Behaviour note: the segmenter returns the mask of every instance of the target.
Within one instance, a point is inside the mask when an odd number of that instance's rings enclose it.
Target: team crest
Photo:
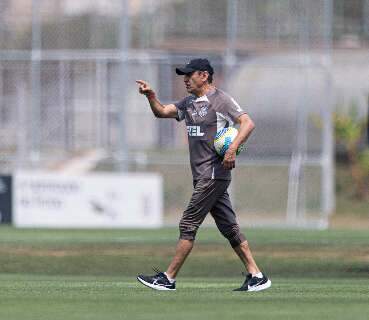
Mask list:
[[[200,117],[203,117],[207,115],[208,110],[209,106],[207,105],[203,105],[205,106],[201,106],[199,111],[198,113]]]

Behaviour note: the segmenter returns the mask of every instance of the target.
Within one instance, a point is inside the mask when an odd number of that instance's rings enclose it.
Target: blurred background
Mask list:
[[[154,0],[0,0],[0,160],[2,208],[2,222],[12,223],[12,176],[23,170],[35,172],[41,170],[60,174],[77,175],[94,172],[127,173],[155,173],[162,177],[163,224],[168,226],[176,224],[191,195],[192,179],[189,164],[186,131],[183,123],[154,118],[146,100],[138,92],[135,79],[149,80],[163,104],[178,100],[186,94],[182,78],[175,75],[174,69],[195,57],[208,57],[215,67],[215,84],[232,95],[256,123],[256,129],[238,160],[238,167],[233,173],[231,193],[241,224],[249,226],[286,226],[316,228],[335,226],[369,227],[369,159],[367,129],[369,82],[369,0]]]

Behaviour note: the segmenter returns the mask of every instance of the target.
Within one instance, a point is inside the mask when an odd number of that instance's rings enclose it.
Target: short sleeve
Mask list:
[[[224,103],[222,109],[222,113],[224,113],[226,117],[227,117],[232,120],[233,123],[237,122],[237,120],[241,115],[246,114],[246,110],[245,112],[236,101],[234,98],[230,97],[228,97]]]
[[[177,121],[181,121],[185,119],[185,111],[190,101],[190,97],[186,97],[181,100],[173,104],[176,106],[177,110],[177,115],[176,119]]]

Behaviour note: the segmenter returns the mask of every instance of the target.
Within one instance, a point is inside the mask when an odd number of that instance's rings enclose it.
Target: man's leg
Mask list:
[[[232,208],[228,193],[225,191],[218,199],[211,211],[211,213],[216,223],[218,228],[225,238],[226,237],[248,272],[245,282],[238,290],[243,291],[258,291],[266,289],[270,287],[271,283],[269,279],[265,275],[261,273],[254,259],[247,241],[241,232],[237,222],[235,213]]]
[[[166,274],[173,280],[178,273],[188,255],[191,252],[196,235],[198,229],[204,220],[207,214],[217,201],[218,197],[227,189],[223,184],[219,184],[217,180],[207,179],[196,181],[194,188],[195,187],[189,204],[187,208],[184,212],[181,220],[179,224],[180,234],[180,239],[177,245],[175,255],[168,268]]]
[[[192,250],[194,241],[193,240],[179,239],[178,243],[177,244],[175,255],[172,260],[166,272],[166,274],[169,278],[174,279],[178,273],[184,262],[191,251]]]
[[[197,181],[189,204],[187,208],[184,212],[181,220],[179,224],[180,238],[176,248],[176,252],[166,272],[159,272],[153,276],[138,275],[137,279],[143,284],[154,289],[161,290],[175,290],[175,278],[187,257],[191,251],[193,246],[197,231],[207,214],[214,205],[220,195],[223,194],[226,189],[223,184],[217,183],[217,180],[206,179]]]
[[[233,247],[234,250],[239,257],[249,274],[256,274],[260,272],[260,271],[253,257],[247,240],[246,240],[242,242],[242,243],[235,247]]]

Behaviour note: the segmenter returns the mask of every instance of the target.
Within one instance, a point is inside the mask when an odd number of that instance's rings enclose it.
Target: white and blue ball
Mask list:
[[[214,140],[214,146],[216,151],[219,156],[223,157],[231,144],[234,140],[238,133],[237,129],[233,127],[226,127],[228,128],[224,128],[217,132],[217,133]],[[243,143],[238,149],[236,154],[238,155],[238,154],[243,150],[244,146]]]

